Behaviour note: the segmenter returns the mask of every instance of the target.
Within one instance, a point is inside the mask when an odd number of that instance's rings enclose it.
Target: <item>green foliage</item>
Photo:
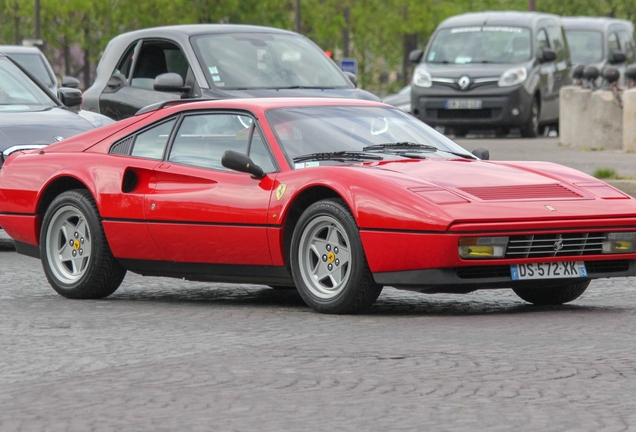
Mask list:
[[[349,36],[348,55],[358,60],[360,86],[381,92],[399,88],[403,83],[380,82],[391,72],[409,73],[408,51],[415,46],[423,48],[437,25],[447,17],[465,12],[491,10],[527,10],[529,0],[457,0],[453,2],[438,0],[301,0],[301,31],[324,49],[335,53],[337,62],[345,52],[345,34]],[[293,30],[296,0],[41,0],[41,36],[46,41],[48,53],[56,48],[68,54],[70,46],[77,44],[82,48],[85,57],[83,61],[95,65],[108,41],[119,33],[152,26],[200,23],[233,23],[263,25]],[[536,10],[564,15],[611,16],[636,19],[636,0],[536,0]],[[0,43],[13,44],[34,35],[34,0],[0,0]],[[67,65],[67,72],[76,74],[80,65]]]
[[[601,168],[603,169],[598,169],[594,172],[593,176],[600,179],[615,179],[618,177],[617,174],[615,170],[610,168]]]

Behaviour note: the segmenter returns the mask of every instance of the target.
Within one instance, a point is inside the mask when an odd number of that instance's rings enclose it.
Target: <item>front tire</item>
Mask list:
[[[538,97],[534,97],[532,102],[531,109],[530,117],[528,121],[521,129],[521,133],[522,137],[533,138],[537,137],[539,135],[539,131],[540,125],[539,126],[540,112],[540,105]]]
[[[65,192],[55,198],[45,213],[40,234],[40,252],[42,263],[47,279],[56,292],[65,297],[77,299],[96,299],[106,297],[115,292],[123,280],[126,272],[118,263],[113,256],[106,239],[95,202],[88,191],[79,189]]]
[[[573,301],[582,295],[588,287],[591,281],[587,280],[581,282],[542,288],[513,288],[513,291],[522,299],[536,305],[559,305]]]
[[[301,216],[292,236],[291,259],[292,274],[299,293],[307,305],[321,313],[341,314],[358,313],[370,307],[381,293],[382,286],[376,284],[369,269],[361,242],[358,228],[352,215],[344,202],[339,199],[326,199],[310,205]]]

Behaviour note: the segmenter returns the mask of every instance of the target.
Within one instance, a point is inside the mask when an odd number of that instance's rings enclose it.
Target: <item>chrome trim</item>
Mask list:
[[[10,155],[15,152],[25,150],[33,150],[42,148],[48,146],[46,145],[16,145],[18,146],[13,146],[6,149],[2,152],[2,154],[5,159]]]
[[[433,77],[432,80],[434,82],[445,83],[450,84],[454,84],[456,81],[454,79],[448,78],[441,78]]]
[[[472,81],[475,83],[479,83],[494,82],[498,82],[500,78],[498,77],[485,77],[483,78],[477,78]]]

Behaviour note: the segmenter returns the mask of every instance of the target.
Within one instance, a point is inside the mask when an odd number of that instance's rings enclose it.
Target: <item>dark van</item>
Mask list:
[[[560,18],[555,15],[531,12],[483,12],[465,14],[449,18],[438,26],[424,52],[417,50],[411,52],[411,61],[416,63],[412,83],[412,113],[431,126],[452,128],[456,136],[462,136],[472,129],[489,129],[501,136],[507,134],[510,128],[519,128],[523,137],[537,137],[542,125],[557,123],[559,114],[559,92],[562,86],[571,84],[571,63],[568,47]]]
[[[624,80],[624,73],[627,67],[632,66],[636,63],[634,44],[634,25],[630,21],[621,19],[602,17],[563,17],[562,20],[571,54],[572,63],[596,66],[600,70],[606,66],[612,66],[618,68],[621,73],[621,81]]]

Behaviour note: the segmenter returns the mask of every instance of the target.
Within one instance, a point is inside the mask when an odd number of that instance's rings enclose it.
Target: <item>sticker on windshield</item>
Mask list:
[[[311,161],[313,162],[299,162],[295,163],[295,169],[299,169],[312,167],[316,167],[320,166],[320,162],[316,161]]]
[[[211,74],[218,74],[218,70],[216,66],[210,66],[212,67],[208,67],[210,75]]]
[[[286,62],[297,62],[301,61],[301,53],[296,51],[289,51],[287,52],[283,52],[281,55],[281,61]]]
[[[220,82],[221,80],[219,76],[217,75],[213,75],[212,78],[214,82]]]
[[[270,58],[268,54],[267,55],[267,50],[262,49],[258,49],[260,50],[257,50],[257,68],[260,70],[268,69],[267,68],[266,60]]]
[[[470,63],[472,59],[472,57],[466,56],[459,56],[455,58],[455,63],[460,64]]]

